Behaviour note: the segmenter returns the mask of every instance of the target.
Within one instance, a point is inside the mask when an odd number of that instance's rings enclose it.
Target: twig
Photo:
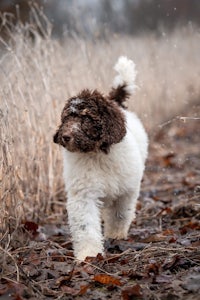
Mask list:
[[[109,260],[113,260],[114,259],[122,256],[129,253],[129,252],[133,253],[131,252],[138,252],[133,250],[133,249],[130,248],[121,253],[114,255],[111,257],[105,258],[104,261],[108,262]]]
[[[186,120],[200,120],[200,117],[179,117],[180,120],[186,122]]]
[[[172,123],[173,122],[177,120],[181,121],[186,122],[186,120],[200,120],[200,117],[188,117],[180,116],[176,116],[176,117],[165,122],[157,126],[161,128],[162,128],[167,125]]]
[[[20,270],[23,275],[22,276],[26,277],[24,278],[28,285],[32,284],[30,285],[32,286],[30,286],[34,292],[38,293],[40,296],[43,296],[41,292],[40,291],[36,286],[39,286],[40,290],[41,288],[41,287],[38,283],[28,276],[27,275],[24,271],[22,267],[20,267]]]
[[[8,277],[7,276],[11,274],[6,274],[6,276],[3,276],[1,278],[7,281],[9,281],[16,284],[19,284],[19,282],[12,279]]]
[[[7,251],[5,250],[0,246],[0,251],[4,252],[5,254],[11,258],[14,263],[16,269],[17,277],[17,282],[19,282],[19,269],[14,257]]]

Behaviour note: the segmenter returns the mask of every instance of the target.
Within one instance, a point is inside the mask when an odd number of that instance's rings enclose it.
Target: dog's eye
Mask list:
[[[87,122],[92,122],[93,121],[91,117],[87,115],[84,115],[84,121]]]
[[[62,122],[64,122],[68,121],[71,116],[73,118],[78,116],[79,115],[75,112],[71,111],[69,112],[67,113],[69,114],[64,115],[62,118]]]
[[[74,117],[78,116],[77,112],[73,111],[70,111],[69,115],[70,117]]]

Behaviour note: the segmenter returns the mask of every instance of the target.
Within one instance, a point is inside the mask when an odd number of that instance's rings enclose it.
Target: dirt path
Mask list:
[[[23,247],[16,247],[11,249],[5,260],[1,269],[2,278],[0,282],[0,299],[75,299],[121,299],[125,300],[134,299],[200,299],[200,118],[200,106],[189,107],[181,116],[188,117],[184,119],[178,117],[163,125],[151,138],[150,153],[142,186],[142,190],[137,209],[137,217],[130,230],[128,241],[107,241],[105,245],[107,252],[106,258],[99,256],[94,259],[88,259],[86,263],[77,264],[73,257],[68,227],[59,220],[50,224],[44,224],[39,227],[41,234],[37,233],[38,227],[36,223],[26,222],[22,227],[25,236],[29,235],[30,241]],[[16,283],[17,277],[20,283]]]

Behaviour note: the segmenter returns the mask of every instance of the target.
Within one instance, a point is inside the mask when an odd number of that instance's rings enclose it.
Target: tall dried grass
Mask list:
[[[152,35],[135,37],[125,36],[109,36],[109,39],[95,42],[76,38],[72,39],[68,38],[64,41],[53,40],[49,32],[45,32],[44,38],[31,28],[32,38],[29,37],[30,27],[18,24],[12,32],[10,42],[2,41],[5,48],[0,58],[0,172],[0,225],[2,237],[2,241],[18,226],[22,219],[47,219],[53,213],[62,214],[62,206],[60,211],[53,212],[52,208],[63,188],[62,181],[62,171],[60,150],[52,141],[52,137],[58,124],[61,110],[67,98],[85,87],[96,88],[107,93],[112,82],[114,72],[112,68],[118,56],[122,54],[131,58],[137,63],[138,75],[137,83],[139,87],[134,97],[129,102],[129,106],[140,115],[149,131],[165,120],[178,112],[180,108],[200,96],[200,45],[200,36],[198,31],[189,29],[175,31],[173,34],[158,38]]]

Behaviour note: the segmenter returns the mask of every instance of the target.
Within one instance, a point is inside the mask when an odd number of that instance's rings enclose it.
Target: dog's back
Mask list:
[[[123,112],[125,113],[127,122],[127,131],[130,131],[133,137],[137,141],[140,151],[143,161],[144,163],[146,159],[148,151],[148,138],[145,130],[140,120],[135,113],[128,111]]]

